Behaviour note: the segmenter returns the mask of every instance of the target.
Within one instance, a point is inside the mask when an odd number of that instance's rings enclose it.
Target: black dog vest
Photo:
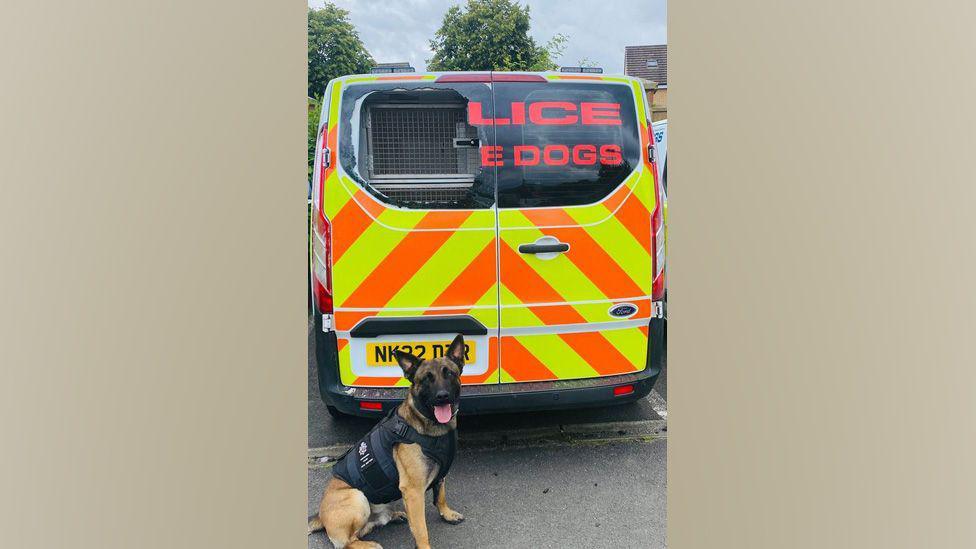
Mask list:
[[[365,494],[371,504],[385,504],[401,498],[402,494],[399,488],[399,475],[393,455],[394,445],[402,443],[414,443],[420,445],[424,454],[440,466],[433,485],[446,476],[452,464],[457,449],[457,434],[454,429],[444,435],[437,437],[422,435],[404,421],[395,409],[340,458],[333,467],[333,476],[342,480]]]

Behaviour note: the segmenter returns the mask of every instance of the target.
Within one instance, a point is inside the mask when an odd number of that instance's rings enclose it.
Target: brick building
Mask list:
[[[625,74],[643,79],[651,84],[645,86],[652,106],[652,121],[667,119],[667,95],[668,91],[667,70],[667,44],[662,45],[625,46]]]

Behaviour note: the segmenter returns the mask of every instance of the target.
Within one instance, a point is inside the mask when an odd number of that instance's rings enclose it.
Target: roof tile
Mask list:
[[[667,44],[662,45],[625,46],[625,75],[637,77],[656,82],[660,85],[667,85]],[[656,61],[656,66],[649,66],[648,61]]]

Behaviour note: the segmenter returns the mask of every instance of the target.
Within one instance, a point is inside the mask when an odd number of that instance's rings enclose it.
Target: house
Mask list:
[[[667,119],[667,93],[668,89],[667,74],[667,45],[651,45],[625,46],[625,74],[643,79],[651,84],[645,85],[652,108],[652,122]]]

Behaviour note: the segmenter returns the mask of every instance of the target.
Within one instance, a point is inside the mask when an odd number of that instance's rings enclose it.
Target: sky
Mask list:
[[[565,52],[556,62],[565,66],[576,66],[584,57],[610,74],[623,72],[624,46],[666,44],[667,0],[519,0],[531,8],[531,35],[539,45],[544,45],[555,33],[562,33],[569,38]],[[351,22],[356,26],[367,49],[377,62],[409,61],[417,71],[426,71],[426,60],[432,57],[428,42],[440,25],[447,8],[464,0],[334,0],[333,3],[349,12]],[[323,6],[325,0],[309,0],[308,5],[313,8]]]

